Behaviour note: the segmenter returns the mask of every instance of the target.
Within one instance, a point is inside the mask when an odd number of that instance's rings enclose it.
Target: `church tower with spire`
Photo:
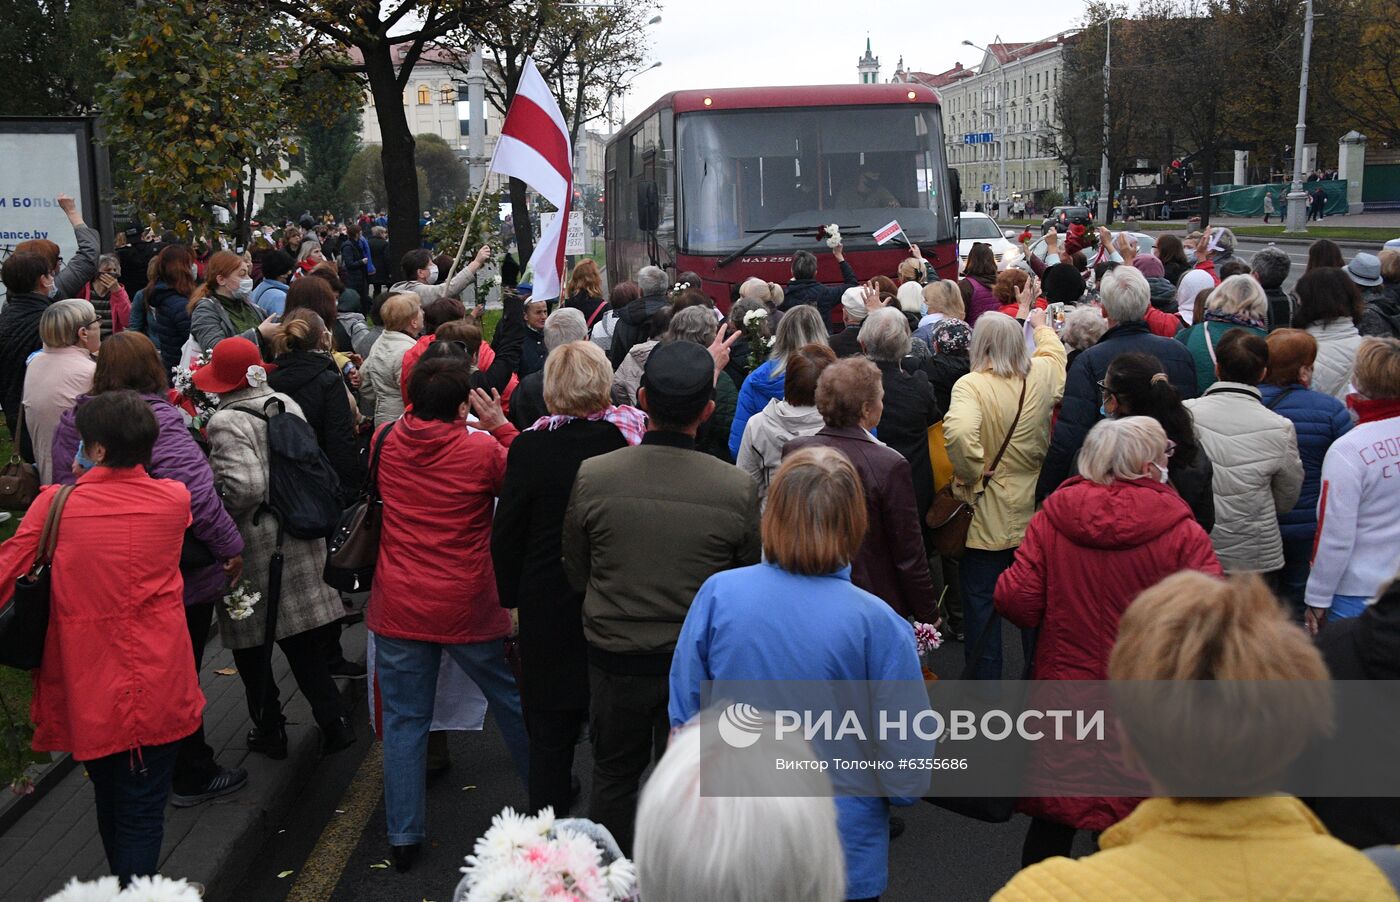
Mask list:
[[[867,36],[867,44],[864,56],[858,60],[858,66],[859,84],[878,84],[880,67],[879,59],[873,55],[869,36]]]

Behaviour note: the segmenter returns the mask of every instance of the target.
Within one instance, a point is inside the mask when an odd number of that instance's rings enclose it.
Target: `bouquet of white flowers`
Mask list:
[[[243,580],[224,597],[223,603],[230,620],[239,621],[246,619],[252,615],[254,606],[261,600],[261,593],[255,590],[249,581]]]
[[[842,244],[843,238],[839,230],[838,225],[833,223],[825,226],[823,231],[826,233],[826,244],[833,250],[837,247]]]
[[[492,826],[475,844],[453,898],[459,902],[522,902],[526,900],[567,899],[579,902],[627,902],[635,897],[637,881],[634,865],[620,853],[613,838],[604,828],[585,820],[555,820],[552,808],[546,808],[534,817],[526,816],[507,808],[493,818]]]
[[[750,346],[750,351],[748,364],[751,371],[756,368],[766,359],[773,340],[769,334],[768,325],[769,311],[765,306],[744,313],[743,324],[744,330]]]
[[[197,888],[183,879],[173,879],[156,875],[135,877],[126,889],[121,889],[117,877],[109,876],[88,882],[79,881],[75,876],[57,893],[49,897],[45,902],[201,902],[201,894]]]

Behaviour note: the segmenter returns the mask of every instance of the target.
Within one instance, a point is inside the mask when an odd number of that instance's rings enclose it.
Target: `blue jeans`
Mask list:
[[[376,636],[376,675],[379,683],[382,712],[385,804],[389,843],[396,846],[422,843],[426,837],[426,773],[427,739],[432,719],[441,654],[445,651],[478,684],[503,735],[522,783],[528,784],[528,742],[515,678],[505,658],[504,641],[450,645]]]
[[[1010,567],[1014,559],[1015,549],[995,551],[968,549],[960,563],[960,572],[963,594],[965,645],[965,661],[971,662],[973,652],[984,630],[990,631],[980,660],[973,667],[972,678],[982,680],[1002,679],[1003,654],[1001,618],[996,614],[993,601],[996,584],[1000,575]],[[1034,645],[1034,631],[1022,631],[1022,643],[1025,656],[1029,661]]]
[[[1331,606],[1328,612],[1328,620],[1348,619],[1358,617],[1365,609],[1370,598],[1365,596],[1354,596],[1334,595]]]
[[[145,876],[157,874],[162,843],[165,808],[171,789],[175,765],[181,741],[111,754],[84,763],[94,789],[99,832],[111,872],[126,887],[135,876]]]

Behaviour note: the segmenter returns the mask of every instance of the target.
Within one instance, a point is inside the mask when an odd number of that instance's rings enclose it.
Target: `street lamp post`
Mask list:
[[[609,122],[609,133],[615,132],[614,119],[612,113],[612,101],[614,96],[618,96],[622,113],[620,119],[625,122],[625,88],[639,76],[657,68],[662,65],[662,61],[658,60],[637,71],[616,86],[609,94],[605,105],[607,109],[607,118]],[[659,16],[652,21],[659,21]]]
[[[1286,224],[1285,232],[1306,233],[1307,197],[1303,185],[1303,148],[1306,137],[1306,112],[1311,43],[1313,24],[1313,0],[1306,0],[1297,121],[1296,127],[1292,186],[1287,198]]]
[[[1103,143],[1100,176],[1100,188],[1098,202],[1098,220],[1100,224],[1107,224],[1109,220],[1111,171],[1109,159],[1109,145],[1111,132],[1109,95],[1110,79],[1111,29],[1111,15],[1106,21],[1106,44],[1103,71]]]
[[[998,127],[999,184],[997,201],[999,214],[1001,205],[1006,197],[1006,169],[1007,133],[1005,115],[1005,107],[1007,99],[1007,86],[1005,64],[998,60],[998,67],[1001,77],[997,119]],[[963,40],[962,44],[977,49],[985,54],[991,55],[991,51],[968,40]],[[995,43],[1001,46],[1002,40],[998,33]]]

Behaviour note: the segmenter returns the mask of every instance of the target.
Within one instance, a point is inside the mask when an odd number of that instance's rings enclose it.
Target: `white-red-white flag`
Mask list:
[[[558,213],[542,233],[529,263],[533,271],[532,295],[539,299],[559,298],[563,273],[565,242],[572,197],[572,151],[568,128],[556,100],[532,59],[527,58],[513,99],[502,127],[492,170],[522,180],[557,208]]]

